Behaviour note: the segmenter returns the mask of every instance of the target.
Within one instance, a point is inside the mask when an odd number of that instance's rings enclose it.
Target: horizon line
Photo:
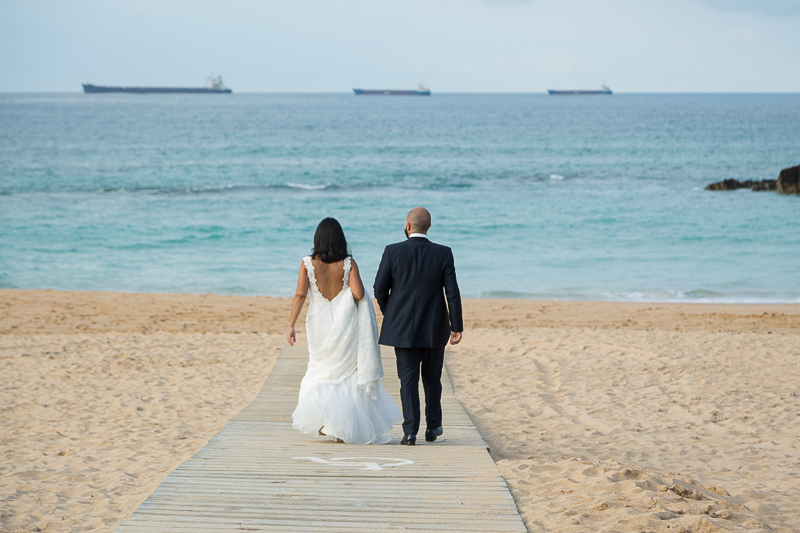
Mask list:
[[[734,94],[742,94],[762,95],[769,94],[782,95],[800,94],[800,88],[796,91],[629,91],[614,91],[612,95],[597,95],[596,96],[631,95],[647,94],[656,95],[695,95],[706,94],[711,95]],[[559,96],[577,96],[575,95],[549,95],[546,89],[542,91],[431,91],[431,95],[536,95]],[[318,95],[333,95],[352,94],[353,89],[342,91],[307,91],[303,90],[287,91],[268,91],[234,90],[231,94],[252,94],[295,95],[299,94]],[[79,90],[0,90],[0,94],[87,94]],[[175,95],[171,93],[152,93],[164,95]],[[112,94],[127,94],[125,93],[108,93]],[[594,96],[596,95],[581,95],[582,96]],[[94,94],[91,96],[100,96]]]

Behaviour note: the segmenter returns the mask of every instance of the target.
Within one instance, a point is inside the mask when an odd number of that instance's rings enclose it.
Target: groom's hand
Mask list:
[[[451,332],[450,339],[450,344],[455,345],[457,344],[461,341],[462,337],[462,332]]]

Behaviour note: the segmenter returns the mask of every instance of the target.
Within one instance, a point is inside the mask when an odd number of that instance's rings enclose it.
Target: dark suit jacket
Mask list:
[[[463,331],[461,300],[456,277],[453,254],[450,248],[433,243],[423,237],[412,237],[403,242],[387,246],[383,254],[374,285],[374,293],[384,318],[379,340],[380,344],[405,348],[445,347],[452,331],[459,332]]]

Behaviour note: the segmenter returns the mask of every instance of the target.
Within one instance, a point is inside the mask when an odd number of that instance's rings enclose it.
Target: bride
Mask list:
[[[292,416],[294,428],[306,433],[333,436],[335,440],[351,444],[384,444],[391,440],[389,433],[393,424],[403,419],[400,411],[381,383],[383,371],[378,342],[377,322],[371,299],[365,293],[356,262],[350,256],[344,233],[337,220],[325,217],[317,227],[311,256],[304,257],[300,269],[297,290],[293,300],[287,339],[292,347],[296,341],[295,323],[309,292],[310,300],[306,321],[309,361],[306,373],[301,383],[298,404]]]

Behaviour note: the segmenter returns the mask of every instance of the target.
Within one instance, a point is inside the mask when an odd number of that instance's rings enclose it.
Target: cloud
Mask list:
[[[755,12],[768,17],[793,17],[800,16],[800,0],[694,0],[698,3],[721,11],[736,11]]]

